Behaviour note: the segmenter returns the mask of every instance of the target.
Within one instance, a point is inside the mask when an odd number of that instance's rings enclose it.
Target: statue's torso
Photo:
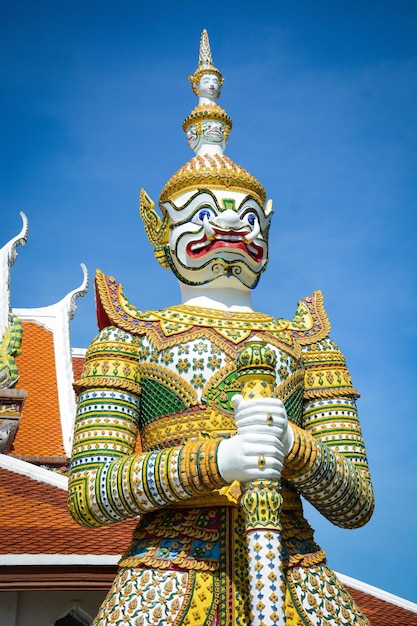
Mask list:
[[[237,356],[247,340],[255,338],[263,341],[273,349],[277,357],[275,395],[285,401],[290,418],[297,424],[301,423],[302,398],[304,370],[300,357],[300,348],[287,331],[284,322],[256,314],[240,314],[241,319],[226,319],[223,314],[214,319],[206,314],[197,319],[190,308],[184,313],[184,306],[158,312],[160,319],[148,321],[145,334],[137,338],[141,400],[140,428],[144,450],[178,444],[191,437],[199,435],[202,431],[215,436],[225,435],[234,430],[231,398],[241,390],[237,377]]]
[[[228,317],[220,312],[216,315],[181,306],[145,314],[142,319],[144,325],[134,339],[139,368],[140,394],[140,417],[139,430],[142,448],[144,452],[179,445],[195,437],[227,437],[235,432],[231,399],[239,390],[237,356],[247,341],[255,339],[263,341],[274,350],[277,358],[275,395],[284,401],[291,420],[301,425],[305,370],[301,358],[301,347],[288,331],[288,322],[260,314],[239,314]],[[180,565],[186,554],[187,567],[205,568],[218,567],[222,557],[222,539],[227,535],[227,543],[239,546],[244,532],[234,490],[229,494],[215,492],[202,498],[195,498],[178,507],[172,507],[144,516],[139,523],[131,546],[123,560],[124,564],[152,564],[158,568],[167,564]],[[286,484],[283,490],[283,548],[286,559],[302,559],[301,554],[315,553],[323,557],[313,539],[313,533],[303,517],[299,495]],[[201,551],[202,545],[207,542],[213,546],[213,552]],[[232,567],[246,567],[246,561],[242,564],[239,557]],[[292,529],[287,537],[285,528]],[[196,530],[202,526],[206,527],[205,531]],[[175,549],[170,548],[173,541]]]
[[[97,276],[100,334],[89,348],[80,389],[105,389],[134,395],[140,408],[137,420],[139,441],[144,454],[131,458],[143,458],[143,473],[150,467],[157,450],[171,449],[197,437],[217,438],[231,435],[235,431],[231,398],[240,391],[237,373],[237,356],[248,340],[264,341],[275,353],[277,361],[275,395],[283,400],[290,420],[303,428],[311,428],[311,416],[306,409],[310,403],[327,399],[331,408],[334,399],[345,394],[355,397],[343,357],[328,336],[330,327],[318,292],[302,301],[295,317],[291,322],[256,313],[228,313],[185,306],[179,306],[157,311],[139,311],[124,298],[121,288],[112,277]],[[159,580],[163,590],[180,583],[186,586],[178,595],[190,599],[181,606],[195,617],[196,606],[201,602],[200,624],[209,615],[207,601],[220,616],[220,623],[247,623],[247,563],[244,522],[236,490],[230,492],[225,488],[154,509],[140,517],[131,542],[120,563],[121,569],[102,616],[123,603],[129,585],[137,584],[143,599],[142,589],[149,585],[149,594],[153,594]],[[338,611],[340,591],[325,565],[325,554],[314,541],[313,531],[303,516],[300,498],[294,483],[282,482],[283,503],[281,514],[282,570],[295,600],[314,584],[309,582],[313,574],[323,580],[336,615]],[[158,475],[151,472],[141,481],[138,475],[133,480],[136,495],[148,489],[158,491]],[[200,600],[204,584],[207,602]],[[129,481],[128,475],[122,474],[121,481]],[[293,613],[294,605],[290,602],[288,611]],[[126,434],[120,429],[121,442]],[[149,609],[141,605],[141,612]]]

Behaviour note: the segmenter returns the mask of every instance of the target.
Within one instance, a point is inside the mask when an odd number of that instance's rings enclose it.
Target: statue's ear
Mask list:
[[[155,209],[155,204],[143,188],[140,192],[140,198],[139,211],[144,224],[146,234],[151,244],[154,248],[154,254],[159,263],[165,268],[169,268],[169,264],[167,256],[169,253],[168,239],[169,235],[169,216],[167,212],[164,212],[162,218]]]
[[[269,236],[269,232],[271,223],[271,219],[274,212],[272,208],[272,201],[270,198],[266,203],[264,209],[264,213],[267,221],[266,226],[264,230],[264,234],[267,239]]]
[[[273,212],[272,204],[273,205],[272,199],[268,199],[268,200],[265,205],[264,212],[266,217],[269,217],[269,220],[272,216]]]

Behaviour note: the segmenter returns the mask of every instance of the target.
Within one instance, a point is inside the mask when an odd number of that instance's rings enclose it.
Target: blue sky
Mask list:
[[[12,307],[47,306],[81,284],[80,261],[86,264],[92,276],[97,266],[123,283],[126,295],[141,309],[166,306],[180,301],[176,280],[156,264],[137,211],[139,189],[143,186],[155,201],[167,179],[191,156],[180,123],[197,103],[186,78],[196,68],[200,31],[208,28],[215,63],[226,77],[220,101],[235,123],[226,153],[262,181],[276,208],[271,234],[270,265],[254,294],[255,307],[277,316],[292,317],[298,299],[321,288],[333,329],[332,335],[345,352],[356,387],[362,392],[359,407],[376,493],[376,512],[368,526],[356,531],[338,530],[309,509],[308,515],[333,569],[417,602],[416,558],[417,494],[415,385],[416,381],[416,151],[417,5],[414,1],[344,2],[293,0],[223,2],[219,7],[188,2],[40,2],[3,3],[0,13],[1,103],[0,246],[20,230],[19,210],[26,211],[30,226],[29,240],[11,271]],[[72,345],[85,348],[96,331],[92,290],[71,322]]]

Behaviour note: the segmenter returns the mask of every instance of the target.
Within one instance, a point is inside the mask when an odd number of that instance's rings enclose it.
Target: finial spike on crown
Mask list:
[[[199,57],[198,68],[208,68],[213,67],[213,63],[212,58],[210,46],[208,34],[206,29],[204,29],[201,34],[200,41]]]

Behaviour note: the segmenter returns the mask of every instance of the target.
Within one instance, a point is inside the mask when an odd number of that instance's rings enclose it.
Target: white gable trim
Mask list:
[[[78,297],[84,296],[88,288],[88,273],[86,267],[81,263],[83,274],[83,283],[78,289],[74,290],[57,303],[46,307],[36,308],[17,308],[12,310],[21,321],[32,321],[37,323],[52,332],[53,337],[54,353],[56,367],[58,398],[63,444],[66,455],[71,457],[72,441],[76,407],[76,399],[72,384],[74,379],[71,352],[69,322],[73,318],[76,309],[75,302]]]
[[[82,566],[86,565],[99,566],[113,566],[117,565],[122,555],[110,555],[106,554],[102,555],[86,554],[87,555],[69,554],[0,554],[0,566],[19,566],[23,565],[44,566],[52,566],[73,565]]]
[[[346,585],[382,600],[400,607],[415,613],[417,613],[417,604],[378,588],[348,576],[335,572],[336,575],[342,583]]]
[[[10,300],[10,270],[17,257],[17,246],[23,246],[27,243],[28,233],[28,221],[26,216],[23,212],[19,212],[23,223],[20,233],[13,238],[6,244],[0,248],[0,340],[5,328],[9,326]]]
[[[0,454],[0,467],[9,471],[23,475],[31,479],[63,490],[68,491],[68,477],[58,473],[37,466],[33,464],[4,454]]]
[[[86,348],[73,348],[71,349],[72,357],[75,358],[85,358],[87,350]]]

